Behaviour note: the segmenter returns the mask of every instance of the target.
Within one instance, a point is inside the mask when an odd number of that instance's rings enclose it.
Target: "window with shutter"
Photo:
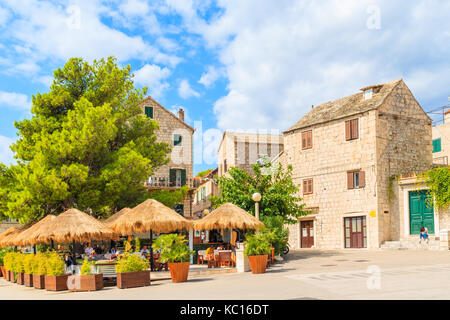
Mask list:
[[[313,179],[307,179],[303,180],[303,194],[312,194],[313,192]]]
[[[441,150],[441,138],[439,138],[434,140],[433,141],[433,153],[438,152],[442,151]]]
[[[174,146],[181,146],[182,144],[182,135],[180,134],[174,134],[174,140],[173,138],[174,144]]]
[[[312,147],[312,130],[307,131],[303,132],[302,133],[302,149],[311,149]]]
[[[354,120],[349,120],[345,122],[345,137],[347,141],[350,140],[358,139],[359,137],[359,119],[352,119]]]
[[[353,172],[347,172],[347,183],[348,189],[353,189],[354,187],[353,180],[354,182],[353,177]]]
[[[153,107],[147,106],[145,106],[145,115],[148,117],[153,119]]]
[[[365,172],[363,171],[353,171],[351,172],[347,172],[347,188],[349,189],[364,188],[365,186]]]

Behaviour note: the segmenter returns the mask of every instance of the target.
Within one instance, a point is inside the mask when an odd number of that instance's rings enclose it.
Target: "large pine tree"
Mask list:
[[[134,89],[130,65],[120,69],[114,57],[89,63],[80,58],[71,58],[62,69],[57,69],[54,73],[54,80],[49,92],[33,96],[32,117],[15,123],[19,138],[12,148],[18,163],[7,167],[0,164],[0,215],[17,219],[24,223],[37,220],[48,214],[58,214],[72,206],[89,212],[95,216],[107,216],[118,209],[127,206],[133,206],[149,196],[142,183],[160,166],[168,162],[169,146],[165,143],[156,142],[155,132],[158,128],[157,122],[144,116],[139,104],[148,89]]]

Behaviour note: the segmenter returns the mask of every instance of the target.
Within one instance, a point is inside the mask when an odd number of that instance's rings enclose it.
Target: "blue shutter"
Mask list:
[[[433,141],[433,153],[438,152],[442,151],[441,150],[441,138],[439,138],[434,140]]]

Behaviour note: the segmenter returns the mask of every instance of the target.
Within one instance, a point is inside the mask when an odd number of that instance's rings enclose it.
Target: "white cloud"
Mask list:
[[[447,58],[450,54],[449,20],[450,2],[436,1],[395,2],[384,0],[376,1],[380,14],[380,29],[370,29],[367,23],[371,16],[367,9],[373,5],[373,1],[333,0],[325,3],[316,1],[218,1],[223,13],[207,22],[192,10],[192,1],[174,1],[169,4],[182,16],[188,30],[200,34],[209,46],[219,50],[219,60],[225,67],[228,80],[228,93],[216,101],[214,108],[219,128],[226,130],[244,128],[286,129],[311,109],[311,105],[316,105],[354,93],[364,86],[393,80],[402,77],[414,92],[426,92],[427,98],[446,97],[450,80]]]
[[[5,107],[16,108],[20,110],[27,111],[31,110],[31,101],[29,100],[27,95],[19,93],[12,92],[8,92],[0,91],[0,107]]]
[[[198,82],[202,84],[206,87],[208,88],[212,86],[222,75],[222,71],[218,69],[213,66],[208,66],[207,71],[202,74],[201,77]]]
[[[17,18],[9,24],[9,37],[23,47],[28,48],[33,52],[32,57],[36,62],[46,59],[60,59],[65,60],[74,56],[81,56],[86,59],[91,60],[114,55],[121,61],[126,61],[131,59],[148,60],[158,63],[174,66],[181,61],[179,57],[167,54],[143,40],[142,36],[131,36],[105,25],[101,20],[102,16],[107,15],[112,10],[99,1],[74,1],[73,5],[66,7],[48,2],[5,0],[5,3]],[[132,14],[137,8],[127,5],[128,13]]]
[[[0,135],[0,163],[2,163],[6,165],[10,165],[11,164],[15,161],[13,157],[13,153],[10,148],[10,146],[14,141],[13,139]]]
[[[171,73],[168,68],[162,68],[157,65],[146,64],[140,69],[134,72],[135,76],[134,78],[135,82],[143,86],[149,86],[149,93],[152,97],[157,98],[162,97],[164,91],[169,88],[169,83],[163,80],[167,79]]]
[[[201,95],[193,89],[191,87],[188,80],[187,79],[183,79],[180,83],[178,90],[179,96],[184,99],[187,99],[193,97],[198,97]]]

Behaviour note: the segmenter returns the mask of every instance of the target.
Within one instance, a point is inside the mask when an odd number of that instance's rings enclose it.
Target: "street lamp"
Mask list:
[[[261,194],[257,192],[252,195],[252,200],[255,201],[255,216],[259,221],[259,203],[261,200]]]

